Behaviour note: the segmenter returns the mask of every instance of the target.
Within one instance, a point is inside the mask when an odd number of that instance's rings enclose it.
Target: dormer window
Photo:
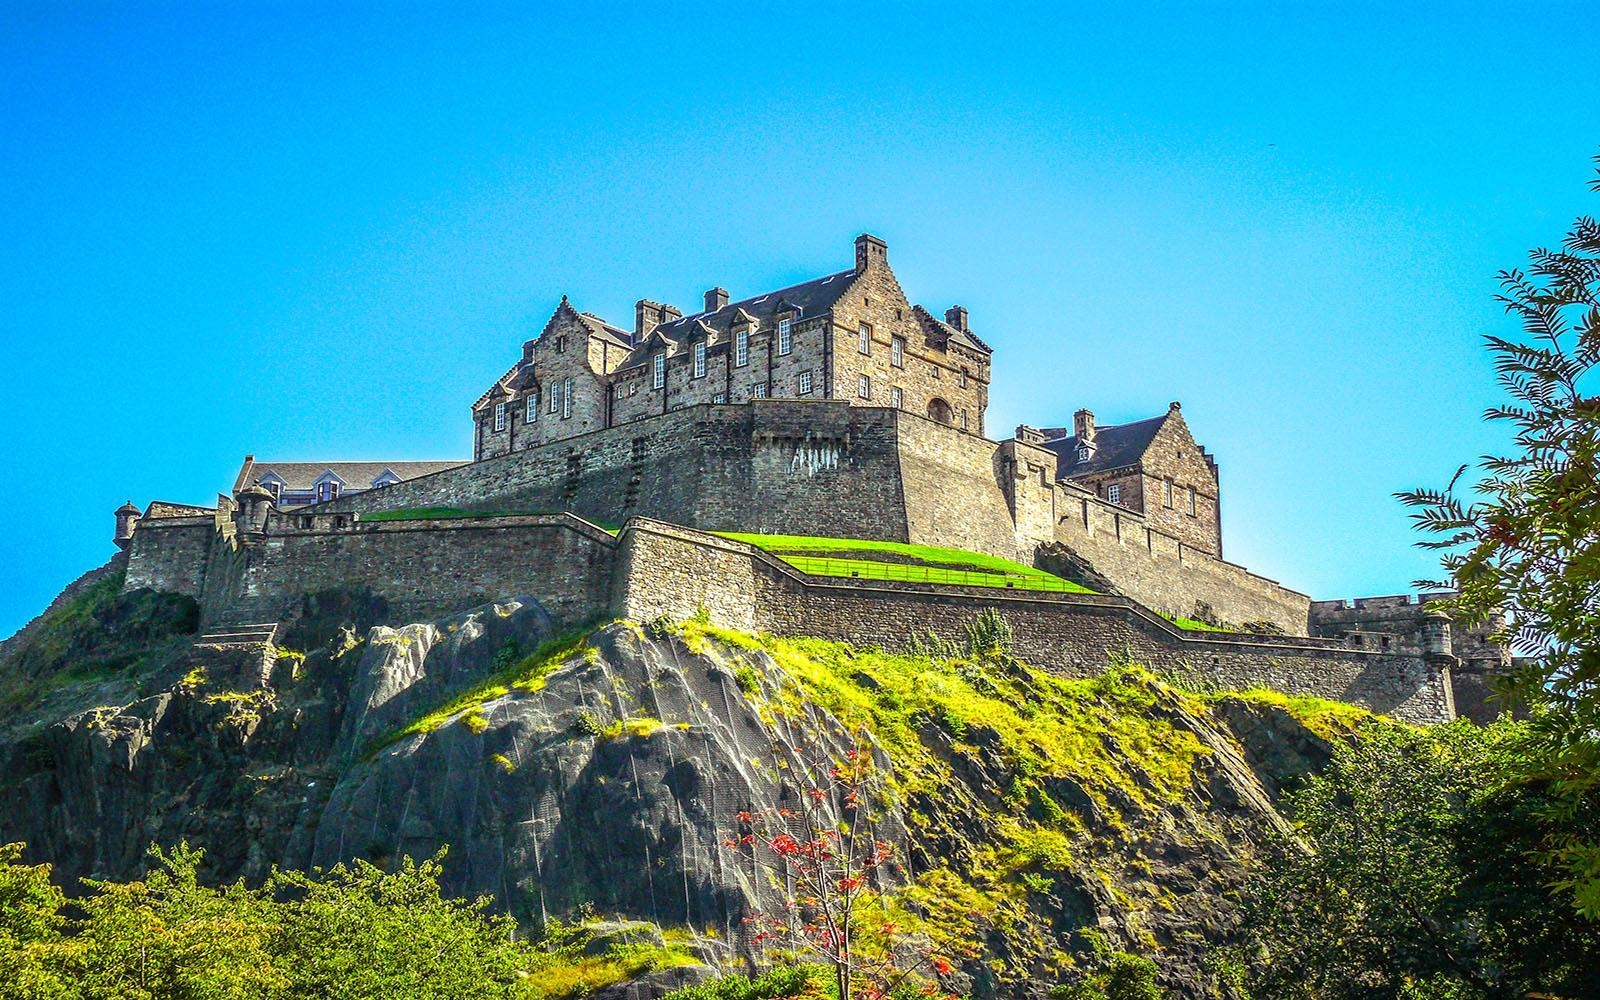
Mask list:
[[[788,355],[792,352],[793,344],[792,319],[784,318],[779,321],[778,328],[778,354],[783,355]]]
[[[317,502],[326,502],[336,499],[340,492],[340,484],[332,480],[324,480],[316,483],[316,494]]]
[[[746,366],[749,361],[749,330],[740,330],[735,337],[735,366]]]
[[[1113,484],[1107,487],[1107,498],[1110,503],[1120,505],[1121,501],[1121,486],[1118,484]]]
[[[275,479],[263,479],[257,484],[269,492],[272,496],[275,503],[281,499],[283,484]]]
[[[652,384],[654,389],[662,389],[665,384],[665,368],[666,356],[664,352],[657,352],[652,359]]]
[[[1086,463],[1090,461],[1093,453],[1089,446],[1084,445],[1077,448],[1077,459],[1079,463]]]
[[[506,405],[503,401],[495,405],[493,419],[493,427],[495,431],[501,431],[505,429],[506,425]]]
[[[698,379],[704,378],[707,373],[707,346],[703,340],[695,344],[693,350],[693,378]]]

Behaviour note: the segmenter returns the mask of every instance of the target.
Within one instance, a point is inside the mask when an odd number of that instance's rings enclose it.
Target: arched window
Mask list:
[[[935,396],[929,402],[927,409],[928,418],[947,426],[953,424],[953,412],[951,406],[945,401]]]

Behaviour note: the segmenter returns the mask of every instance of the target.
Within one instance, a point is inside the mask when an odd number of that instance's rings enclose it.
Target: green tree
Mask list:
[[[469,902],[442,896],[439,882],[444,852],[418,864],[407,857],[390,873],[361,860],[313,874],[277,871],[268,882],[268,891],[289,897],[274,926],[272,948],[293,971],[295,996],[337,996],[351,1000],[387,1000],[508,996],[529,963],[527,951],[516,943],[512,918],[485,914],[488,899]]]
[[[1513,449],[1508,455],[1485,457],[1471,503],[1457,495],[1454,481],[1445,490],[1425,489],[1399,494],[1420,530],[1432,536],[1418,544],[1441,551],[1447,581],[1419,581],[1419,585],[1459,589],[1448,610],[1464,619],[1477,622],[1502,609],[1510,622],[1500,638],[1527,659],[1503,684],[1504,697],[1530,711],[1519,767],[1507,771],[1506,781],[1536,786],[1543,832],[1536,849],[1565,870],[1555,884],[1581,913],[1600,918],[1600,827],[1580,823],[1600,797],[1600,409],[1595,370],[1600,361],[1600,224],[1587,215],[1576,220],[1559,248],[1531,251],[1529,269],[1502,271],[1500,302],[1522,323],[1520,337],[1486,337],[1508,403],[1488,409],[1485,417],[1514,429]]]
[[[50,880],[50,865],[29,866],[20,863],[23,844],[0,845],[0,985],[0,995],[17,1000],[43,1000],[78,996],[67,977],[77,950],[63,935],[65,895]]]
[[[1296,835],[1283,837],[1245,895],[1245,944],[1240,955],[1253,996],[1279,998],[1498,998],[1543,993],[1565,997],[1596,996],[1600,989],[1600,926],[1552,903],[1546,886],[1560,871],[1532,850],[1541,833],[1534,818],[1547,804],[1536,785],[1499,783],[1494,776],[1515,765],[1525,734],[1523,725],[1505,721],[1487,729],[1460,722],[1424,731],[1396,726],[1371,729],[1357,742],[1337,747],[1331,765],[1288,799]]]

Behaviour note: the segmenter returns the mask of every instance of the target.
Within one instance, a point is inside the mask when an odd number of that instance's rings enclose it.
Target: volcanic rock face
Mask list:
[[[708,931],[737,948],[746,914],[778,904],[776,892],[750,852],[726,847],[740,812],[792,808],[806,785],[799,777],[865,744],[887,786],[870,819],[906,866],[886,877],[908,889],[908,907],[984,953],[967,964],[975,993],[1013,996],[1059,972],[1060,955],[1085,949],[1085,929],[1129,950],[1160,950],[1173,985],[1196,990],[1199,955],[1230,930],[1229,896],[1260,834],[1283,825],[1272,804],[1282,780],[1319,765],[1328,745],[1283,712],[1230,701],[1222,712],[1152,682],[1131,703],[1155,728],[1116,723],[1124,705],[1093,706],[1109,728],[1091,739],[1100,771],[1019,764],[1019,726],[972,716],[957,723],[932,711],[908,711],[894,739],[843,723],[758,640],[620,621],[577,636],[552,637],[549,616],[532,600],[514,597],[441,622],[327,630],[305,654],[281,652],[262,685],[239,691],[214,680],[204,660],[154,659],[138,677],[82,687],[82,699],[121,694],[117,704],[71,704],[68,687],[18,713],[0,736],[0,841],[27,841],[31,858],[53,862],[60,877],[137,878],[148,846],[186,840],[205,849],[212,878],[258,880],[270,870],[433,855],[447,844],[446,888],[465,896],[485,895],[526,923],[591,911]],[[1011,660],[910,677],[930,691],[1045,691],[1049,682]],[[847,697],[897,707],[913,688],[894,688],[882,671],[846,665]],[[1172,749],[1145,740],[1183,745],[1181,774],[1162,776],[1150,761]],[[1028,839],[1036,827],[1073,846],[1047,857]]]

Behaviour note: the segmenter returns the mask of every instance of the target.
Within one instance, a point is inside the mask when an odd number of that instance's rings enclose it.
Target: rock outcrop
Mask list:
[[[973,952],[965,967],[976,995],[1021,995],[1058,976],[1097,939],[1157,956],[1172,985],[1198,992],[1201,954],[1231,931],[1230,897],[1260,837],[1284,824],[1273,804],[1283,785],[1325,761],[1328,741],[1285,708],[1187,695],[1131,668],[1095,681],[1066,681],[1037,673],[995,651],[947,661],[888,656],[834,644],[742,636],[695,625],[616,623],[559,637],[537,602],[513,597],[446,620],[395,627],[328,620],[286,632],[311,648],[281,650],[260,685],[239,689],[213,676],[201,654],[137,658],[127,675],[19,695],[0,737],[0,842],[22,840],[63,877],[136,878],[150,843],[203,846],[212,878],[259,880],[274,866],[304,869],[360,857],[378,862],[433,855],[447,844],[446,886],[465,896],[485,895],[527,924],[587,912],[696,930],[709,963],[731,966],[749,958],[743,918],[779,900],[750,854],[725,846],[741,811],[782,810],[805,791],[800,774],[865,746],[884,782],[869,819],[904,864],[890,876],[903,909],[944,949]],[[177,634],[147,636],[153,650],[182,642]]]

